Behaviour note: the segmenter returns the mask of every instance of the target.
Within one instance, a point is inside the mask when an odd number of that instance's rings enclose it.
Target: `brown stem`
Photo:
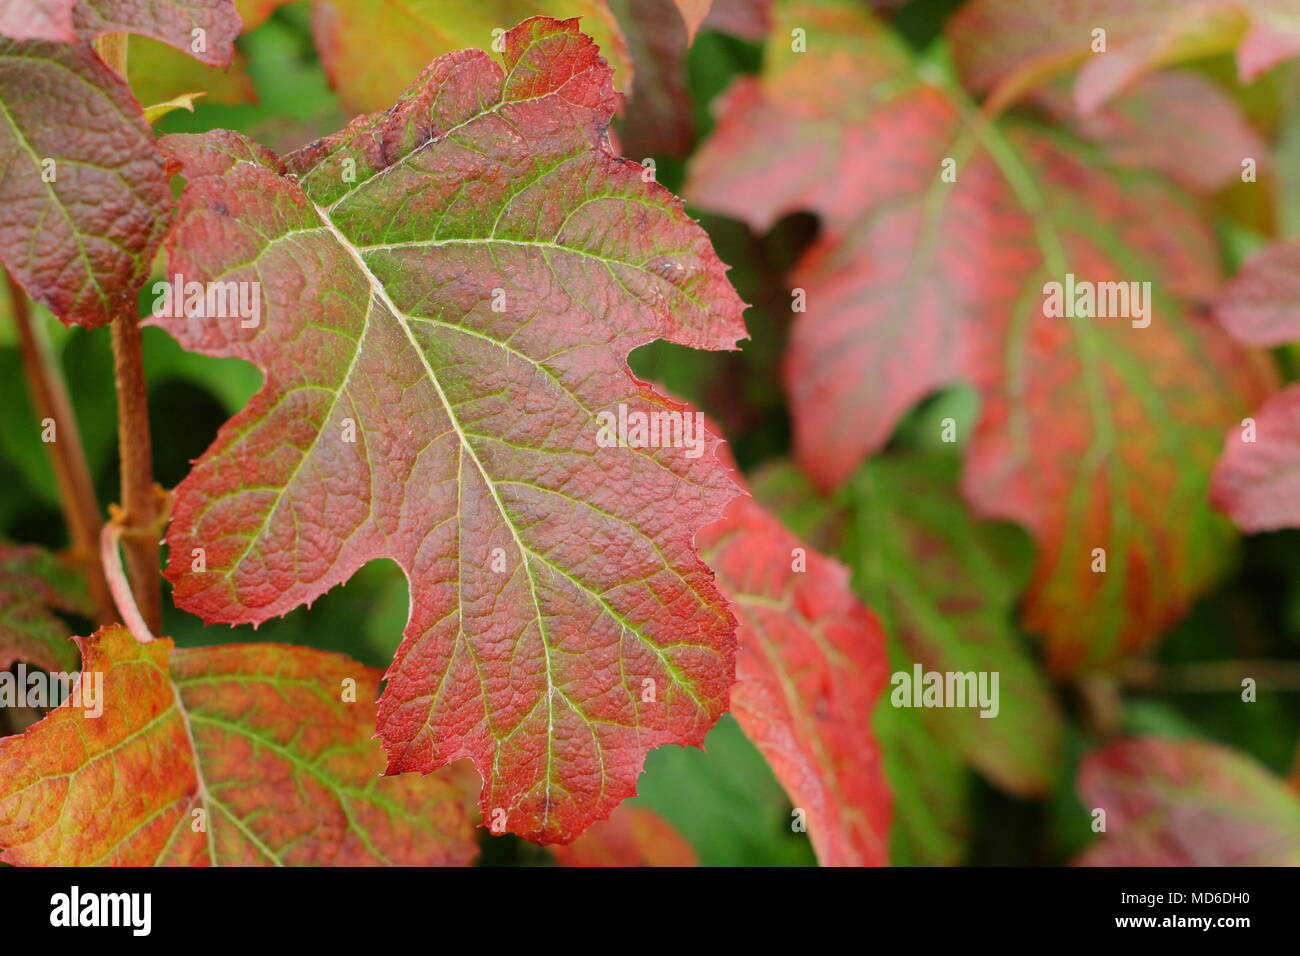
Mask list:
[[[12,278],[6,273],[12,312],[18,332],[23,365],[38,416],[54,423],[54,440],[47,443],[68,528],[73,562],[84,574],[97,610],[97,623],[110,623],[117,620],[114,604],[108,590],[99,560],[98,529],[102,519],[77,422],[62,373],[50,352],[45,338],[33,322],[26,295]]]
[[[136,603],[145,623],[154,633],[161,630],[161,599],[159,565],[163,493],[155,486],[152,475],[152,451],[148,415],[146,382],[143,368],[141,334],[136,316],[125,313],[114,319],[111,329],[118,405],[119,441],[122,505],[120,520],[120,531],[128,572]],[[94,46],[101,59],[125,79],[127,66],[127,35],[107,34],[96,39]]]
[[[147,391],[142,359],[141,333],[136,316],[122,315],[113,321],[111,328],[118,403],[119,447],[121,461],[122,537],[128,571],[136,602],[150,631],[161,632],[161,598],[159,564],[163,493],[154,483],[152,473],[152,453],[147,404]]]

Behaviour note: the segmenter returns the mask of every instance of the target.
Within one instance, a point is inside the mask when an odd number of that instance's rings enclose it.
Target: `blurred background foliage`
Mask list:
[[[1244,707],[1228,658],[1300,662],[1300,531],[1243,538],[1237,568],[1163,639],[1151,659],[1113,687],[1124,731],[1217,741],[1249,754],[1281,776],[1291,774],[1300,727],[1300,664],[1260,678],[1280,690]],[[875,720],[896,798],[892,854],[896,863],[1061,864],[1094,839],[1075,790],[1077,762],[1096,744],[1087,702],[1070,687],[1057,687],[1064,715],[1063,752],[1043,800],[1019,799],[993,785],[937,741],[918,711],[880,707]],[[791,311],[785,272],[818,233],[814,216],[790,215],[764,237],[733,221],[691,210],[709,233],[744,301],[751,340],[737,353],[710,353],[654,342],[632,356],[633,371],[700,405],[722,428],[742,469],[750,475],[790,453],[790,426],[779,372]],[[132,80],[142,102],[158,102],[184,89],[206,89],[194,112],[172,111],[159,124],[160,132],[192,132],[221,127],[242,131],[279,151],[291,150],[344,125],[349,118],[327,80],[312,42],[308,3],[278,8],[267,21],[238,39],[240,72],[211,70],[139,36],[131,39]],[[634,803],[657,810],[693,845],[703,865],[813,865],[807,835],[791,832],[791,805],[760,754],[730,717],[723,717],[702,751],[665,746],[651,753]],[[312,605],[253,629],[210,628],[166,602],[165,632],[183,646],[258,640],[334,649],[381,669],[392,659],[407,615],[407,585],[395,563],[375,562]],[[223,424],[257,390],[261,373],[244,362],[186,354],[164,331],[143,330],[157,481],[170,488],[180,481]],[[0,536],[61,548],[68,544],[51,470],[28,394],[11,323],[0,322]],[[101,503],[118,500],[114,389],[108,333],[65,328],[38,308],[69,383]],[[736,77],[761,68],[762,44],[704,28],[682,65],[696,142],[712,127],[714,102]],[[1288,65],[1238,95],[1254,125],[1280,141],[1280,162],[1300,157],[1300,126],[1286,96],[1296,80]],[[908,416],[890,444],[890,453],[947,456],[955,470],[961,449],[938,443],[938,420],[976,400],[968,389],[954,389],[932,397]],[[893,26],[918,51],[932,50],[958,0],[912,0],[888,5]],[[1265,241],[1258,211],[1230,190],[1222,198],[1218,227],[1228,269]],[[515,838],[483,837],[484,864],[547,864],[551,854]],[[1283,191],[1279,235],[1300,235],[1300,196]],[[681,156],[657,159],[658,180],[680,191],[687,165]],[[834,550],[849,561],[873,530],[860,522]],[[1227,55],[1197,64],[1207,75],[1232,79],[1232,59]],[[1295,357],[1284,349],[1277,353],[1285,372],[1295,372]],[[1020,531],[1005,526],[1020,548],[1033,548]],[[1017,632],[1028,654],[1038,653],[1032,639]],[[863,566],[854,566],[855,580],[866,591]],[[805,517],[786,515],[798,532]]]

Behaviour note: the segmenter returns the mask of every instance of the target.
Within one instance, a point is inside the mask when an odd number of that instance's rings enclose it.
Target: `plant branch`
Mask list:
[[[117,621],[116,611],[99,561],[98,528],[102,520],[76,418],[61,370],[51,354],[45,337],[33,321],[27,297],[11,276],[6,273],[12,314],[17,327],[22,361],[37,414],[41,420],[54,422],[53,440],[46,443],[51,460],[70,538],[72,562],[84,575],[97,610],[96,620],[101,624]]]
[[[147,389],[143,366],[141,333],[136,315],[124,313],[113,320],[111,327],[117,397],[122,509],[118,523],[134,599],[145,624],[153,631],[161,631],[161,579],[159,571],[161,523],[160,516],[165,495],[153,482],[152,451],[147,402]],[[102,60],[125,79],[127,66],[127,38],[125,34],[107,34],[95,39],[95,49]]]

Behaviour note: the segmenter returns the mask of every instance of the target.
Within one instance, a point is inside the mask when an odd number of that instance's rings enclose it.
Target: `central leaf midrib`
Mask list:
[[[549,645],[535,578],[528,557],[528,551],[493,482],[464,431],[428,359],[413,334],[402,310],[393,302],[386,289],[348,238],[339,230],[325,210],[313,202],[313,206],[325,227],[329,230],[343,250],[350,256],[369,284],[371,296],[379,300],[395,318],[419,360],[454,430],[463,453],[468,455],[478,471],[512,537],[527,575],[544,657],[548,721],[546,746],[547,756],[544,803],[542,827],[546,827],[549,821],[554,753],[554,700],[555,686]],[[365,331],[364,327],[358,343],[358,356]],[[368,306],[365,322],[368,327],[371,311]],[[465,627],[462,614],[459,627]],[[460,530],[458,515],[458,539]]]

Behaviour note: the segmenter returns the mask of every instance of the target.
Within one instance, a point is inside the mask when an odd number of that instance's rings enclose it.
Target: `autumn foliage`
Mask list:
[[[0,252],[9,277],[0,520],[0,858],[13,865],[467,865],[476,861],[595,866],[730,864],[943,865],[982,861],[999,814],[1030,806],[1013,862],[1103,865],[1300,864],[1300,802],[1295,789],[1296,530],[1300,517],[1299,222],[1288,171],[1300,125],[1300,16],[1292,3],[968,0],[944,19],[907,4],[824,0],[508,0],[462,5],[374,0],[52,0],[0,6]]]

